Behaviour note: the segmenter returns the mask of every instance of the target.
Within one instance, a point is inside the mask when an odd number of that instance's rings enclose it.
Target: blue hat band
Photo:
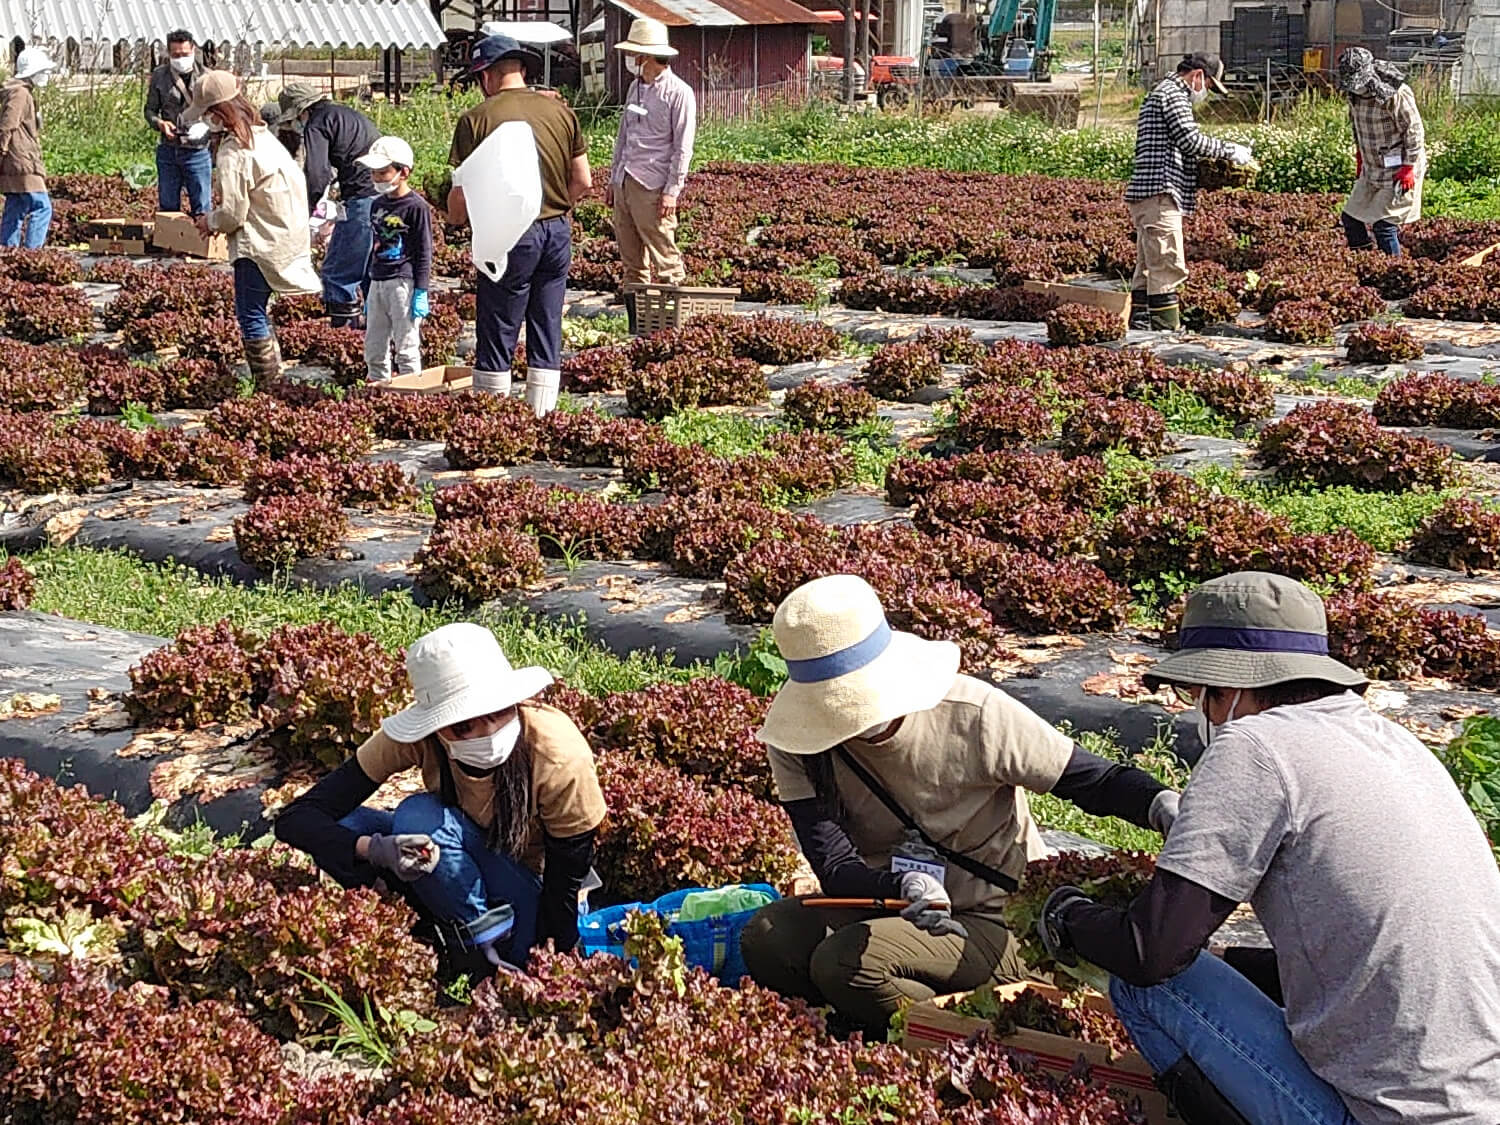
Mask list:
[[[1274,629],[1215,627],[1194,627],[1181,630],[1179,641],[1179,650],[1202,649],[1230,649],[1254,652],[1277,652],[1328,655],[1329,649],[1326,634]]]
[[[866,667],[881,655],[890,645],[893,634],[888,624],[883,618],[874,631],[856,644],[829,654],[811,659],[787,661],[789,679],[798,683],[817,683],[835,679]]]

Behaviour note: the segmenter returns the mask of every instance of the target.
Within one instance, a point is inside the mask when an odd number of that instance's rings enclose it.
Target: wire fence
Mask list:
[[[805,106],[810,96],[812,87],[806,74],[795,74],[781,81],[758,85],[710,86],[702,91],[698,107],[699,116],[707,120],[723,122],[748,120],[762,115]]]

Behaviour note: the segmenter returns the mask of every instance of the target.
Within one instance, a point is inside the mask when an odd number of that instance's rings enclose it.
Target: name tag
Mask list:
[[[633,103],[626,106],[626,111],[639,116],[644,116],[648,115],[648,109],[642,105]]]
[[[924,858],[897,853],[892,855],[891,864],[892,873],[901,874],[914,871],[929,875],[941,882],[945,882],[946,868],[943,863]]]
[[[1395,168],[1400,167],[1404,162],[1401,152],[1392,152],[1384,155],[1383,162],[1385,168]]]

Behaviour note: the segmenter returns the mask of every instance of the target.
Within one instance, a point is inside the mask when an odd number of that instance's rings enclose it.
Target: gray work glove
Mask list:
[[[439,847],[425,834],[384,835],[372,834],[369,838],[368,859],[371,864],[390,871],[403,881],[409,882],[432,872],[436,867],[440,853]]]
[[[1066,924],[1065,915],[1069,907],[1079,903],[1093,902],[1081,889],[1071,886],[1062,886],[1053,891],[1046,901],[1037,923],[1037,931],[1048,954],[1061,965],[1073,966],[1079,962]]]
[[[951,902],[942,882],[925,872],[911,871],[903,874],[901,884],[903,896],[911,903],[899,914],[918,928],[935,936],[952,935],[964,938],[968,936],[966,928],[952,917]]]
[[[1149,809],[1148,820],[1152,827],[1164,837],[1168,835],[1179,813],[1180,801],[1180,793],[1170,790],[1163,790],[1154,797]]]

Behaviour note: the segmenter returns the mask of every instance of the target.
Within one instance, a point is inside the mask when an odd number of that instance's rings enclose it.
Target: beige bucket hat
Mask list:
[[[416,640],[407,651],[406,666],[415,701],[413,705],[381,721],[383,732],[400,743],[417,743],[447,726],[503,710],[535,696],[554,682],[551,674],[541,667],[513,668],[492,632],[479,624],[459,622],[440,627]]]
[[[833,575],[811,581],[791,593],[777,610],[772,626],[776,642],[788,665],[789,682],[776,694],[757,737],[763,742],[792,754],[818,754],[876,725],[936,707],[951,689],[959,667],[959,649],[954,643],[929,641],[890,628],[876,593],[864,580],[852,575]]]
[[[1326,615],[1322,599],[1305,585],[1280,574],[1250,571],[1230,574],[1202,584],[1188,595],[1179,634],[1179,650],[1161,660],[1142,678],[1153,690],[1162,683],[1200,685],[1238,689],[1253,689],[1301,679],[1319,680],[1347,687],[1359,687],[1369,682],[1363,675],[1329,656]]]
[[[661,21],[645,17],[640,17],[633,20],[627,40],[615,44],[615,49],[629,53],[649,55],[660,58],[675,58],[679,52],[670,45],[668,29]]]

